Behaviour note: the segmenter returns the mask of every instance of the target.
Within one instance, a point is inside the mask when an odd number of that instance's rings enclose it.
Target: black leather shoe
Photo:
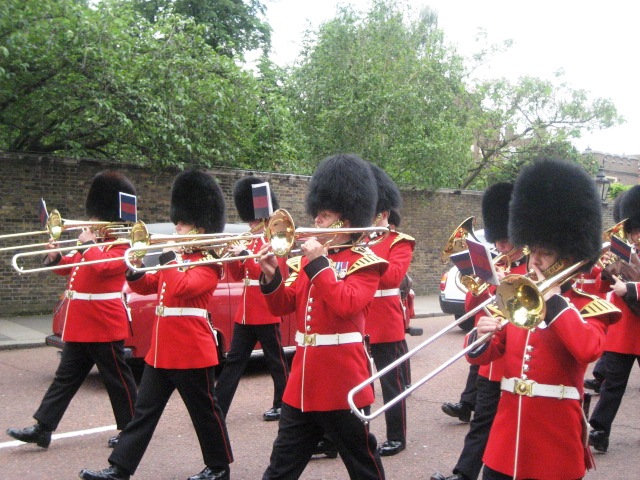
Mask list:
[[[120,438],[120,432],[119,434],[108,439],[108,448],[115,448],[116,444],[117,445]]]
[[[592,390],[596,393],[600,393],[602,382],[603,381],[597,378],[593,378],[591,379],[586,379],[583,384],[586,389]]]
[[[592,430],[589,434],[589,445],[593,446],[595,450],[606,454],[609,444],[609,437],[604,430]]]
[[[207,466],[207,467],[197,474],[192,476],[187,479],[190,480],[230,480],[230,467],[212,468]]]
[[[7,429],[6,432],[9,436],[26,443],[35,443],[38,447],[46,448],[50,445],[52,432],[50,430],[46,430],[40,422],[35,425],[21,429],[11,428]]]
[[[84,469],[79,472],[79,478],[86,480],[130,480],[130,474],[116,465],[110,465],[109,467],[99,471],[93,471]]]
[[[383,444],[378,447],[378,451],[381,456],[392,456],[397,454],[405,449],[405,443],[400,441],[387,440]]]
[[[272,408],[263,413],[263,420],[266,421],[276,421],[280,419],[281,408]]]
[[[312,455],[324,455],[329,458],[337,458],[338,454],[337,448],[333,442],[325,438],[325,439],[319,441]]]
[[[452,417],[457,418],[462,422],[466,423],[470,422],[471,418],[471,414],[473,410],[469,404],[465,403],[454,403],[444,402],[441,407],[443,412],[448,415]]]
[[[443,474],[437,472],[431,476],[429,480],[467,480],[465,477],[459,474],[454,474],[450,476],[445,477]]]

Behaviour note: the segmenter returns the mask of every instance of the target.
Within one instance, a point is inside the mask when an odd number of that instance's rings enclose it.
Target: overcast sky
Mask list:
[[[640,17],[640,5],[630,0],[610,0],[603,2],[588,0],[539,0],[535,2],[518,0],[411,0],[415,9],[428,5],[438,12],[439,23],[448,42],[457,45],[460,54],[469,55],[478,49],[473,40],[480,26],[487,31],[490,41],[496,43],[510,38],[515,42],[509,53],[500,56],[490,65],[492,77],[506,77],[514,80],[523,74],[552,80],[554,71],[564,70],[564,78],[571,88],[588,90],[591,98],[601,97],[612,99],[619,113],[628,121],[624,125],[586,136],[573,143],[581,151],[589,147],[593,150],[614,154],[640,154],[640,91],[637,62],[640,39],[637,22]],[[310,26],[314,28],[335,15],[337,5],[350,4],[361,10],[368,10],[369,0],[265,0],[268,9],[267,18],[274,31],[272,39],[274,61],[282,65],[293,61],[299,53],[303,31]]]

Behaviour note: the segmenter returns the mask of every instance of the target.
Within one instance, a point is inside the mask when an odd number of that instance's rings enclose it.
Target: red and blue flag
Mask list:
[[[137,222],[137,197],[133,195],[123,192],[119,192],[120,210],[120,217],[123,221],[130,222]]]
[[[45,200],[41,197],[39,208],[39,218],[40,224],[42,228],[46,228],[49,217],[49,215],[47,209]]]
[[[470,256],[468,251],[463,251],[458,253],[450,255],[450,259],[458,269],[462,276],[469,276],[474,274],[473,265],[472,265]]]
[[[257,219],[262,219],[269,218],[273,210],[271,199],[270,188],[268,182],[252,184],[252,193],[254,213],[254,217]]]
[[[472,265],[476,276],[488,283],[495,285],[499,283],[496,272],[489,249],[485,244],[475,241],[471,239],[467,239],[467,247],[468,245]]]
[[[632,251],[632,247],[628,243],[614,235],[611,235],[610,251],[629,264],[631,261]]]

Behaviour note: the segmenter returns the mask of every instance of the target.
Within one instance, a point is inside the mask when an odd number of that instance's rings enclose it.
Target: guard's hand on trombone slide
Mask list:
[[[94,244],[97,240],[97,237],[93,229],[86,227],[84,227],[78,237],[78,240],[80,244],[84,244],[90,242],[94,242]]]
[[[267,242],[258,253],[260,256],[258,262],[264,275],[266,282],[269,283],[273,280],[276,270],[278,267],[278,261],[275,255],[273,254],[271,245]]]
[[[310,262],[321,256],[326,255],[327,251],[326,247],[318,241],[316,237],[309,237],[300,247],[303,254],[307,257]]]
[[[482,316],[478,318],[476,326],[477,330],[477,337],[481,338],[487,334],[492,334],[503,329],[506,323],[504,319],[502,318],[491,316]],[[488,335],[484,342],[488,341],[492,337]]]

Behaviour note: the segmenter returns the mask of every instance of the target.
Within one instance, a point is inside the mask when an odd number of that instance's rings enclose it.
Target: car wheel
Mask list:
[[[467,319],[458,325],[460,329],[461,329],[466,332],[468,332],[474,328],[474,317],[472,317]],[[461,317],[456,317],[456,321],[459,318]]]

